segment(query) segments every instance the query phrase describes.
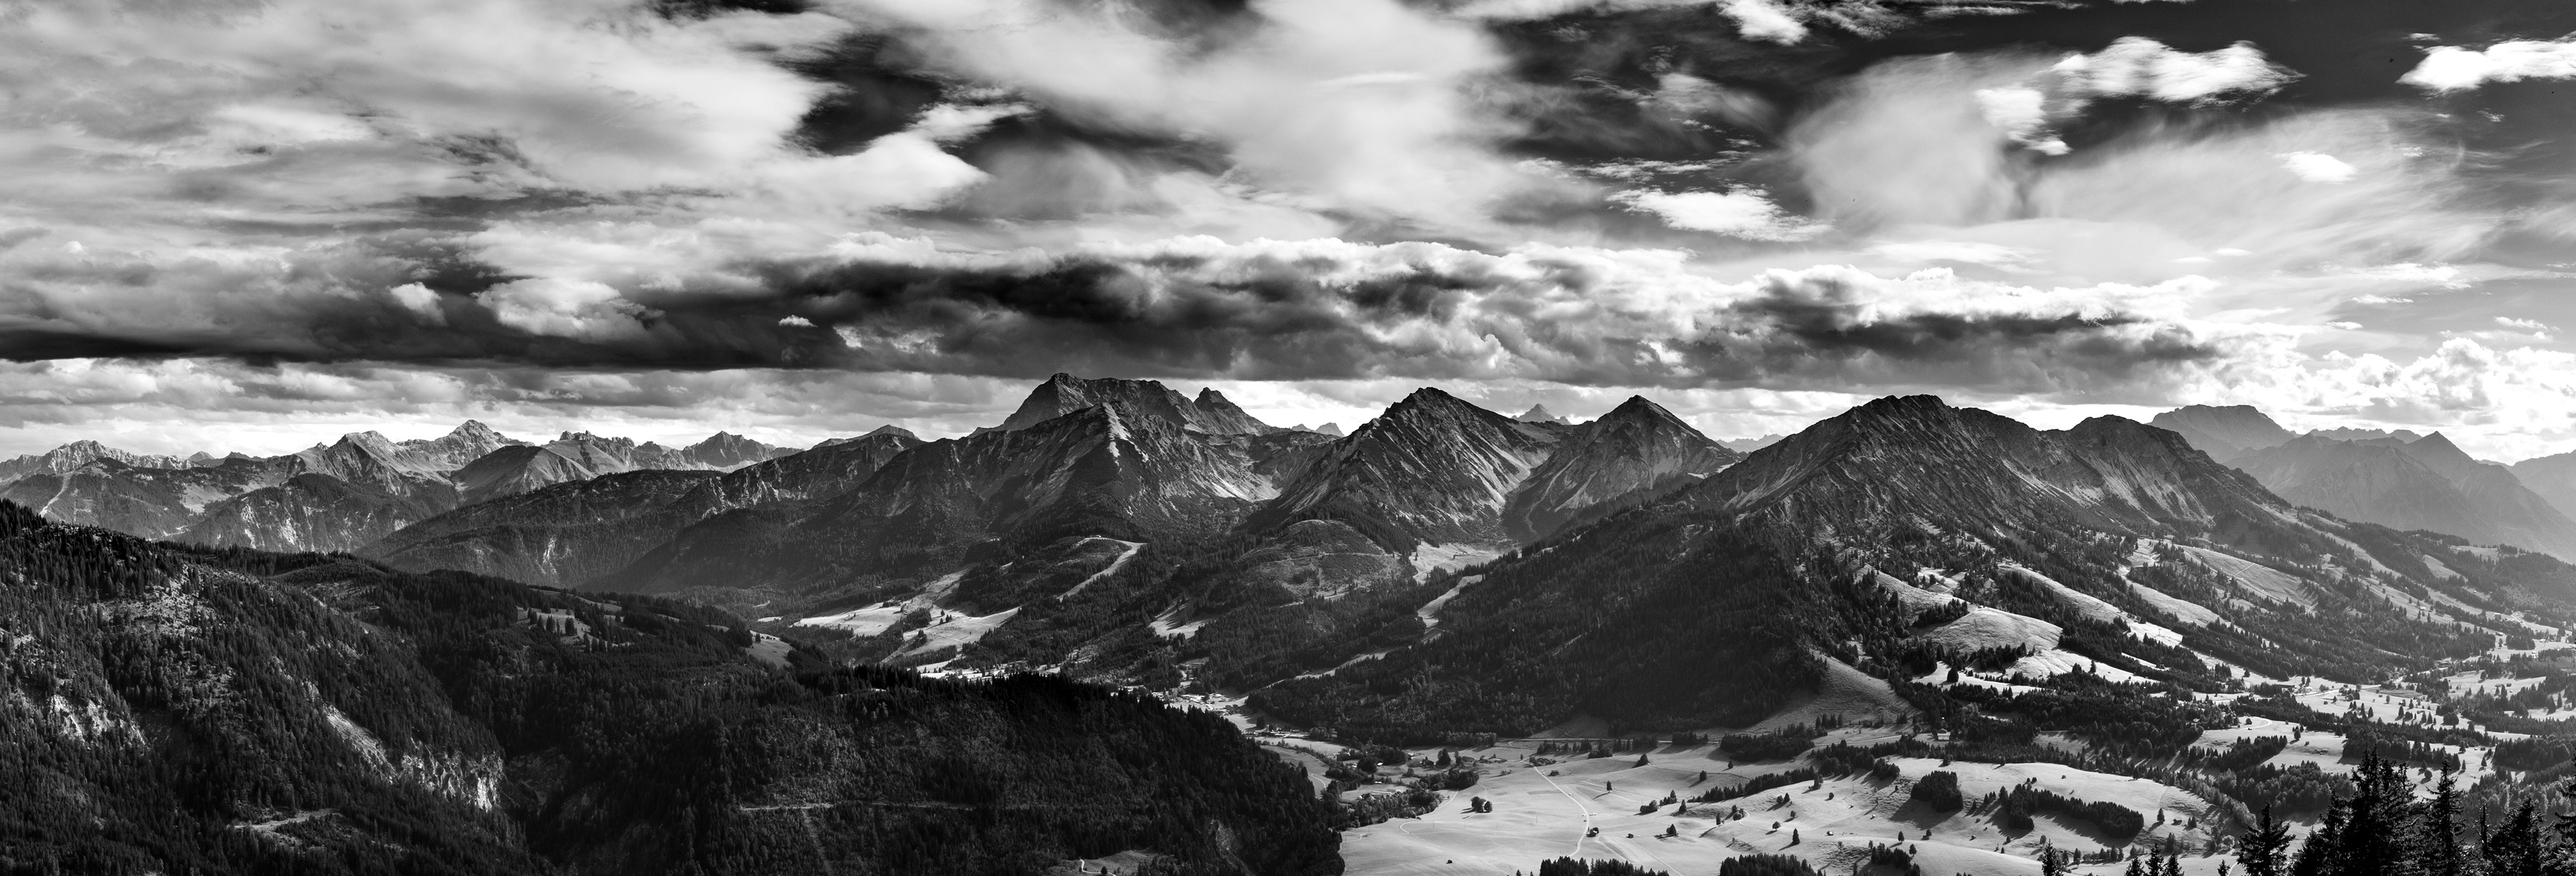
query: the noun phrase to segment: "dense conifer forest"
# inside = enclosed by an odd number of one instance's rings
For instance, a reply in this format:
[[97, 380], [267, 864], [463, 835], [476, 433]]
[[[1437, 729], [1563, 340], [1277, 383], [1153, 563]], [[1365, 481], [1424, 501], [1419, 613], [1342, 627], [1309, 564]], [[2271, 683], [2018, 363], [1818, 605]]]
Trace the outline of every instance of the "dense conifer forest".
[[1338, 874], [1332, 815], [1298, 771], [1252, 745], [1222, 718], [1099, 687], [1034, 675], [977, 683], [926, 679], [904, 669], [845, 669], [757, 638], [726, 613], [654, 597], [566, 593], [462, 573], [403, 573], [344, 556], [192, 549], [48, 523], [17, 505], [0, 503], [0, 723], [0, 872], [37, 873], [752, 873], [993, 874], [1033, 872], [1067, 859], [1142, 849], [1171, 873]]

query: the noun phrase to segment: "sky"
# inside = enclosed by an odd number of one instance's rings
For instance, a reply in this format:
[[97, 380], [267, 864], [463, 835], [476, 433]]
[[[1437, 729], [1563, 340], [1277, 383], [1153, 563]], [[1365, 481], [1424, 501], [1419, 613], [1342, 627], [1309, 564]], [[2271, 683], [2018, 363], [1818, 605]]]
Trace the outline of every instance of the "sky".
[[425, 438], [472, 417], [524, 438], [580, 429], [670, 442], [722, 430], [797, 445], [895, 423], [935, 438], [998, 422], [1034, 383], [1060, 371], [1216, 388], [1274, 424], [1357, 423], [1422, 385], [1512, 413], [1535, 403], [1583, 419], [1643, 393], [1719, 438], [1786, 432], [1878, 395], [1931, 393], [2052, 427], [2191, 404], [2255, 404], [2295, 429], [2355, 425], [2443, 432], [2476, 454], [2505, 461], [2576, 450], [2576, 150], [2576, 5], [2508, 0], [1916, 0], [659, 0], [41, 0], [0, 9], [0, 455], [91, 437], [143, 452], [285, 452], [358, 429]]

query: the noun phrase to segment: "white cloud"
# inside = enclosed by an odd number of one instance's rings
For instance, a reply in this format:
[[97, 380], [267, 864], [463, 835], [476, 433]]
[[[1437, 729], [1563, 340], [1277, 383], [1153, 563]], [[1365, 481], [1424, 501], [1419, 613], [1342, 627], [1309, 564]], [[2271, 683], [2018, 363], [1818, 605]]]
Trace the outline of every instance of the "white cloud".
[[445, 325], [447, 321], [444, 313], [439, 304], [439, 295], [421, 283], [408, 283], [392, 287], [386, 291], [402, 306], [418, 315], [423, 321], [433, 325]]
[[1807, 37], [1807, 28], [1795, 18], [1768, 0], [1724, 0], [1720, 8], [1723, 13], [1737, 22], [1740, 35], [1746, 39], [1793, 45]]
[[2092, 101], [2106, 97], [2142, 98], [2161, 102], [2202, 104], [2268, 95], [2300, 77], [2298, 73], [2270, 62], [2259, 49], [2246, 42], [2203, 53], [2182, 52], [2150, 38], [2122, 37], [2099, 52], [2070, 54], [2009, 84], [1978, 89], [1973, 93], [1986, 121], [2014, 142], [2046, 155], [2066, 155], [2072, 148], [2052, 130], [2056, 124], [2080, 114]]
[[1633, 190], [1614, 193], [1610, 199], [1634, 210], [1655, 214], [1673, 228], [1701, 231], [1760, 241], [1797, 241], [1813, 239], [1831, 228], [1784, 213], [1758, 190], [1740, 189], [1727, 192], [1666, 192], [1651, 190]]
[[2029, 261], [2036, 253], [2026, 249], [1985, 242], [1936, 240], [1887, 243], [1871, 247], [1873, 253], [1902, 262], [1926, 263], [1945, 261], [1994, 267], [2018, 265]]
[[2050, 69], [2077, 89], [2090, 95], [2145, 97], [2167, 102], [2201, 102], [2225, 97], [2269, 94], [2299, 77], [2297, 73], [2269, 62], [2261, 51], [2249, 43], [2240, 42], [2226, 48], [2200, 53], [2181, 52], [2150, 38], [2124, 36], [2098, 53], [2069, 55]]
[[2041, 153], [2051, 155], [2066, 155], [2071, 149], [2064, 141], [2048, 131], [2049, 117], [2046, 107], [2047, 96], [2037, 89], [2028, 87], [1977, 89], [1975, 96], [1985, 119], [2013, 140]]
[[538, 278], [503, 283], [475, 296], [500, 323], [533, 334], [591, 341], [606, 341], [641, 333], [644, 329], [638, 319], [648, 313], [646, 308], [625, 298], [617, 289], [593, 281]]
[[2543, 332], [2553, 330], [2550, 326], [2536, 320], [2498, 316], [2493, 319], [2498, 325], [2508, 328], [2536, 332]]
[[2444, 45], [2431, 49], [2419, 64], [2400, 78], [2400, 82], [2436, 91], [2451, 91], [2475, 88], [2487, 82], [2513, 82], [2525, 79], [2576, 79], [2576, 40], [2554, 41], [2513, 40], [2494, 44], [2481, 51]]
[[2359, 173], [2358, 168], [2333, 156], [2307, 151], [2295, 151], [2278, 155], [2286, 169], [2303, 180], [2322, 183], [2343, 183], [2351, 181]]

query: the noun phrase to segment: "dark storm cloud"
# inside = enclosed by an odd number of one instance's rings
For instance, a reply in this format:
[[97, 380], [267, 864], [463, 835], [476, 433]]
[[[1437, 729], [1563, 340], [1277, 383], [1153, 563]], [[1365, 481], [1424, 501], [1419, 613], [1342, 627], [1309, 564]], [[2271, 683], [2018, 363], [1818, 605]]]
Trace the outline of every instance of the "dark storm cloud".
[[[2081, 385], [2208, 358], [2216, 351], [2187, 330], [2130, 313], [2112, 296], [2045, 295], [1949, 278], [1881, 279], [1848, 267], [1776, 272], [1731, 284], [1696, 275], [1675, 263], [1594, 250], [1541, 250], [1491, 254], [1434, 244], [1363, 245], [1332, 241], [1113, 248], [1057, 256], [904, 254], [736, 265], [757, 287], [612, 288], [603, 284], [510, 276], [435, 240], [380, 237], [258, 268], [90, 259], [36, 280], [75, 281], [82, 294], [18, 294], [0, 317], [7, 358], [218, 356], [252, 361], [466, 363], [609, 369], [827, 368], [1036, 378], [1062, 370], [1175, 377], [1285, 380], [1399, 377], [1430, 379], [1534, 378], [1592, 385], [1720, 386], [1817, 384], [1853, 380], [1940, 380], [1967, 386], [2041, 388]], [[187, 308], [156, 308], [174, 286], [198, 289]]]
[[1661, 386], [1819, 385], [1841, 381], [1918, 381], [2035, 390], [2087, 385], [2214, 359], [2219, 347], [2184, 328], [2121, 310], [2109, 296], [2040, 296], [1942, 277], [1885, 280], [1845, 267], [1774, 273], [1733, 285], [1574, 252], [1486, 255], [1427, 245], [1336, 246], [1064, 258], [1033, 266], [971, 268], [854, 264], [776, 272], [776, 285], [795, 291], [797, 316], [847, 339], [846, 367], [1037, 377], [1060, 370], [1181, 377], [1291, 380], [1399, 377], [1426, 379], [1532, 378], [1590, 385]]

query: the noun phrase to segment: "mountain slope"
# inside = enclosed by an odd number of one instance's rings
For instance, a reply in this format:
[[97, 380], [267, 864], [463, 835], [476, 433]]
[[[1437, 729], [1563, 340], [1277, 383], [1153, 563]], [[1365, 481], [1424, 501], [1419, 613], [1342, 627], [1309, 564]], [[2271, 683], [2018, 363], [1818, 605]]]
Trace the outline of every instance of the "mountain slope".
[[809, 653], [766, 645], [733, 617], [680, 603], [630, 596], [582, 597], [460, 574], [406, 575], [340, 557], [184, 551], [102, 532], [51, 525], [10, 503], [0, 509], [0, 707], [0, 788], [1, 853], [12, 866], [70, 872], [644, 874], [994, 873], [1040, 871], [1064, 859], [1133, 850], [1159, 855], [1184, 872], [1340, 873], [1325, 812], [1303, 777], [1214, 716], [1047, 677], [963, 685], [896, 670], [831, 670]]
[[471, 504], [529, 492], [556, 484], [592, 478], [600, 474], [546, 446], [522, 445], [500, 449], [474, 460], [449, 476], [460, 490], [460, 503]]
[[402, 569], [455, 569], [550, 585], [581, 581], [615, 570], [695, 518], [683, 518], [669, 506], [722, 475], [704, 471], [641, 470], [572, 481], [440, 513], [371, 540], [360, 552]]
[[[1858, 668], [1934, 715], [1972, 708], [2000, 726], [2050, 725], [2102, 749], [2167, 754], [2197, 738], [2206, 706], [2124, 690], [2123, 683], [2212, 692], [2231, 690], [2233, 665], [2279, 678], [2308, 673], [2358, 679], [2485, 649], [2499, 631], [2526, 629], [2495, 612], [2523, 609], [2561, 618], [2576, 604], [2576, 570], [2531, 554], [2493, 553], [2304, 512], [2165, 430], [2105, 416], [2056, 433], [1921, 397], [1876, 400], [1754, 453], [1701, 483], [1480, 568], [1441, 599], [1435, 634], [1388, 651], [1389, 626], [1338, 646], [1385, 655], [1291, 678], [1297, 665], [1242, 682], [1261, 689], [1252, 704], [1289, 722], [1328, 724], [1364, 738], [1421, 740], [1469, 730], [1521, 735], [1573, 718], [1607, 720], [1613, 730], [1747, 725], [1797, 699], [1826, 676]], [[2030, 691], [2005, 699], [1978, 698], [1997, 679]], [[1984, 673], [1986, 679], [1938, 681], [1943, 665]]]
[[2576, 515], [2576, 451], [2530, 459], [2515, 463], [2510, 468], [2520, 482], [2564, 514]]
[[[1503, 512], [1503, 528], [1519, 541], [1537, 541], [1566, 527], [1655, 497], [1708, 476], [1741, 458], [1652, 402], [1636, 395], [1599, 419], [1575, 428], [1513, 493]], [[1547, 422], [1523, 415], [1523, 422]]]
[[747, 582], [791, 591], [829, 582], [865, 587], [935, 578], [969, 564], [968, 548], [990, 541], [1004, 554], [1063, 539], [1099, 536], [1138, 542], [1204, 537], [1223, 531], [1279, 489], [1259, 470], [1257, 454], [1321, 438], [1293, 433], [1275, 436], [1288, 444], [1267, 443], [1269, 436], [1228, 436], [1221, 442], [1190, 427], [1181, 413], [1138, 417], [1127, 404], [1102, 404], [1015, 428], [922, 445], [897, 454], [856, 488], [806, 508], [724, 515], [702, 523], [604, 583], [656, 592], [689, 587], [741, 587]]
[[2251, 473], [2285, 499], [2351, 519], [2403, 529], [2422, 529], [2458, 536], [2480, 544], [2507, 543], [2564, 556], [2576, 556], [2576, 523], [2520, 484], [2507, 467], [2476, 462], [2436, 435], [2408, 443], [2392, 438], [2343, 442], [2310, 435], [2238, 458], [2232, 463]]
[[2194, 446], [2223, 462], [2252, 451], [2280, 445], [2296, 437], [2259, 410], [2248, 405], [2224, 406], [2192, 405], [2158, 414], [2149, 424], [2182, 435]]
[[1502, 520], [1510, 496], [1562, 439], [1562, 430], [1516, 421], [1430, 388], [1418, 390], [1331, 446], [1247, 524], [1256, 529], [1282, 527], [1301, 520], [1330, 520], [1353, 526], [1392, 551], [1409, 552], [1419, 543], [1508, 546], [1514, 539]]
[[[888, 427], [858, 438], [827, 442], [814, 449], [727, 472], [643, 470], [568, 481], [461, 507], [403, 528], [367, 546], [362, 552], [407, 569], [452, 568], [558, 586], [571, 586], [622, 569], [690, 525], [725, 511], [832, 496], [853, 488], [893, 456], [921, 442], [902, 430]], [[518, 451], [547, 459], [563, 459], [546, 448], [505, 449], [494, 458]], [[468, 480], [489, 458], [460, 473], [459, 480]]]
[[236, 457], [184, 468], [136, 467], [102, 455], [63, 472], [37, 471], [0, 487], [0, 497], [78, 525], [98, 526], [148, 537], [171, 537], [197, 521], [210, 506], [250, 491], [280, 483], [287, 467], [274, 461]]

